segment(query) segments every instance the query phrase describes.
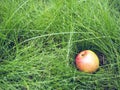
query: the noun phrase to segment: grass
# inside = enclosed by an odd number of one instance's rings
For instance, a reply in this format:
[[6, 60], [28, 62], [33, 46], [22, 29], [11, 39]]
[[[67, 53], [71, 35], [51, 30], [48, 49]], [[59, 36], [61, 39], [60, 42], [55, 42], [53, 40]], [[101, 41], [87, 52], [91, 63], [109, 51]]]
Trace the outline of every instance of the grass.
[[[120, 87], [120, 52], [120, 8], [119, 10], [120, 5], [119, 0], [58, 0], [60, 1], [52, 0], [12, 0], [10, 1], [0, 0], [0, 90], [96, 90], [94, 89], [101, 90], [118, 90]], [[100, 59], [100, 67], [98, 71], [92, 74], [81, 72], [77, 70], [74, 61], [77, 53], [85, 49], [90, 49], [97, 53]]]

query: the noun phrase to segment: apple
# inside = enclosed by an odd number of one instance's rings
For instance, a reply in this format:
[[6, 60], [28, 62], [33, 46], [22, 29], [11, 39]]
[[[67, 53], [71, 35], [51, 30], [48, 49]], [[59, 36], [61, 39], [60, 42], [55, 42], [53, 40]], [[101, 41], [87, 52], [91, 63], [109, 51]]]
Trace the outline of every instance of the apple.
[[90, 50], [85, 50], [81, 52], [76, 56], [75, 64], [76, 62], [76, 67], [81, 71], [91, 73], [95, 72], [99, 67], [99, 59], [97, 55], [92, 51]]

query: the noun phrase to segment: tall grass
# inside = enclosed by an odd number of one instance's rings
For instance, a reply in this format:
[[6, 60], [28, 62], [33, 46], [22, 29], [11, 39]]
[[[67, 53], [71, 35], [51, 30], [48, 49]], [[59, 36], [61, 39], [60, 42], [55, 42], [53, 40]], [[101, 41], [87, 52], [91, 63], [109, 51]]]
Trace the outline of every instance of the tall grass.
[[[96, 89], [101, 90], [116, 90], [120, 88], [120, 80], [119, 82], [120, 76], [120, 43], [120, 19], [119, 0], [58, 0], [60, 1], [52, 0], [12, 0], [10, 1], [0, 0], [0, 61], [0, 90], [92, 90]], [[86, 49], [90, 49], [97, 53], [100, 59], [100, 67], [98, 71], [92, 74], [82, 72], [76, 69], [75, 63], [74, 63], [76, 55], [81, 51]]]

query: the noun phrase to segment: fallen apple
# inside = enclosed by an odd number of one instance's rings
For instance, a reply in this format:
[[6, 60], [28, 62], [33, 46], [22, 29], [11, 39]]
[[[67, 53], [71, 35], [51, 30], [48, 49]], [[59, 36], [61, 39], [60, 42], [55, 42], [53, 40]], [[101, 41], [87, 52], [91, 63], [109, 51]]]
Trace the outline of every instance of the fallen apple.
[[89, 50], [85, 50], [81, 52], [77, 55], [76, 59], [75, 63], [76, 61], [76, 67], [81, 71], [91, 73], [95, 72], [99, 67], [99, 58], [98, 57], [93, 51]]

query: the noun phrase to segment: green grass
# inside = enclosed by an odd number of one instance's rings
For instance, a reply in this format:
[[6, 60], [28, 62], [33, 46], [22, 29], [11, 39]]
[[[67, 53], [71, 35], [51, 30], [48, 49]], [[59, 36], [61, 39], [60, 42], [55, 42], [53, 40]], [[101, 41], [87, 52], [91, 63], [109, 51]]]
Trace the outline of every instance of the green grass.
[[[0, 90], [96, 90], [94, 89], [101, 90], [118, 90], [120, 87], [120, 26], [120, 5], [119, 0], [57, 0], [9, 0], [0, 0]], [[94, 51], [99, 56], [100, 60], [100, 67], [98, 71], [92, 74], [82, 72], [76, 69], [75, 63], [74, 63], [76, 55], [81, 51], [86, 49], [89, 49]]]

